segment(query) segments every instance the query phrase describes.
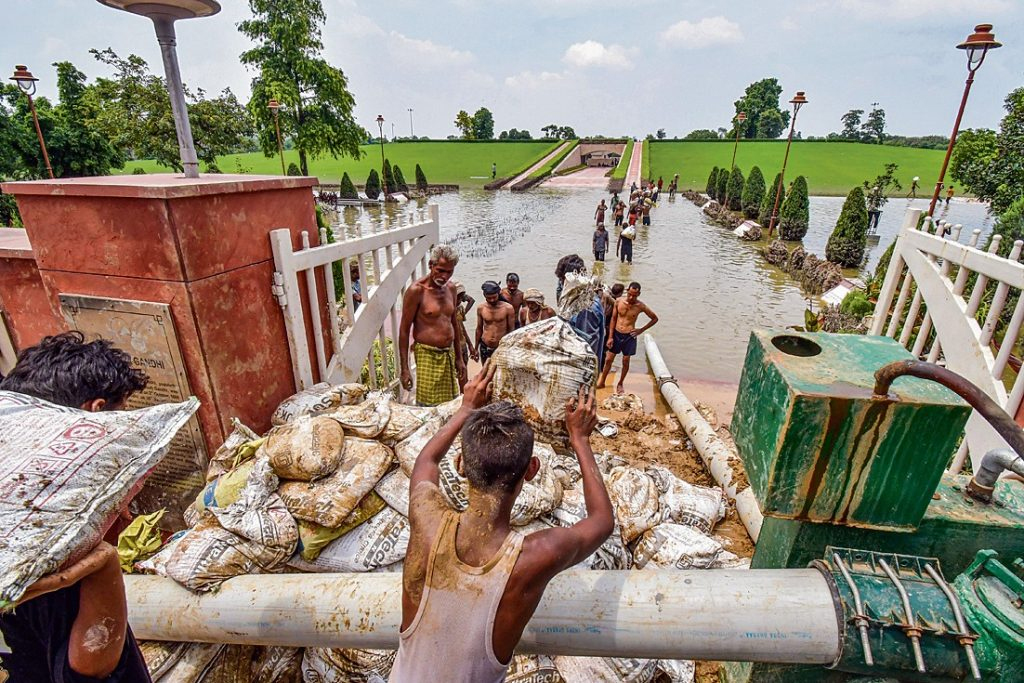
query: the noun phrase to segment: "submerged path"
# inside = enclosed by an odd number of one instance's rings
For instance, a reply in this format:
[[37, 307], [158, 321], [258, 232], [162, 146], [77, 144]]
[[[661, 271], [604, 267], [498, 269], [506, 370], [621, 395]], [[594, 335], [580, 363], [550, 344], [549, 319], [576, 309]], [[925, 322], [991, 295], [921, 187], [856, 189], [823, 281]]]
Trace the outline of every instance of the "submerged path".
[[501, 189], [510, 190], [516, 184], [530, 177], [533, 173], [565, 150], [566, 147], [572, 143], [572, 141], [565, 141], [544, 157], [521, 174], [515, 177], [503, 185]]
[[607, 174], [610, 168], [606, 167], [588, 167], [567, 175], [552, 177], [542, 183], [546, 186], [563, 187], [591, 187], [604, 189], [608, 182]]

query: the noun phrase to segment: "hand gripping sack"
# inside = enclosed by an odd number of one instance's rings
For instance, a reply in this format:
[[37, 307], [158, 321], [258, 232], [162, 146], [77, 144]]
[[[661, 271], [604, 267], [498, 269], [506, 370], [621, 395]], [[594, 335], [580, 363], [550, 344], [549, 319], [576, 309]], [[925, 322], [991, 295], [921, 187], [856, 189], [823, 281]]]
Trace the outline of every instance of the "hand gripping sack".
[[0, 611], [12, 605], [35, 580], [83, 557], [100, 540], [121, 509], [164, 456], [173, 437], [199, 407], [196, 398], [177, 404], [166, 404], [138, 410], [92, 413], [54, 405], [27, 395], [0, 391]]

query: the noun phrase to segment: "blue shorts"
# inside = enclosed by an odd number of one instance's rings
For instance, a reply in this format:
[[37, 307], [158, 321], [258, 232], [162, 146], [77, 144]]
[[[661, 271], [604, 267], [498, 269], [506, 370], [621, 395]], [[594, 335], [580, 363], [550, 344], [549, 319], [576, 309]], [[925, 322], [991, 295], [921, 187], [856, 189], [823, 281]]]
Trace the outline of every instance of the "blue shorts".
[[611, 354], [621, 354], [625, 356], [635, 356], [637, 347], [637, 338], [628, 333], [621, 333], [617, 331], [613, 331], [613, 336]]

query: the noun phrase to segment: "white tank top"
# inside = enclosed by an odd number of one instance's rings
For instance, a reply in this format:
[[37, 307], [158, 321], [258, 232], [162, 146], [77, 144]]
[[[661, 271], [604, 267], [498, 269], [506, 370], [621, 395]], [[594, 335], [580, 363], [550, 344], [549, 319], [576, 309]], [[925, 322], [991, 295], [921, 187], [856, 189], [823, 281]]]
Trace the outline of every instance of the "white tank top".
[[446, 515], [428, 558], [424, 587], [416, 615], [408, 628], [401, 633], [398, 653], [389, 678], [390, 683], [411, 683], [443, 680], [455, 683], [503, 683], [509, 663], [501, 663], [494, 654], [492, 639], [495, 615], [509, 577], [520, 553], [523, 536], [512, 530], [492, 559], [479, 568], [459, 561], [455, 544], [460, 515], [454, 512]]

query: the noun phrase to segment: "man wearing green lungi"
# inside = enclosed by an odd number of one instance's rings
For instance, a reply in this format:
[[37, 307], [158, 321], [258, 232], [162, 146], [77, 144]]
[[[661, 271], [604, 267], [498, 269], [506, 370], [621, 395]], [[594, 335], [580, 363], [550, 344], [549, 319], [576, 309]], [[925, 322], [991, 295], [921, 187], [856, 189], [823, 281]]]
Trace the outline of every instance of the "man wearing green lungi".
[[419, 405], [432, 406], [452, 400], [459, 395], [459, 378], [465, 379], [466, 363], [461, 345], [455, 343], [457, 326], [457, 294], [455, 285], [450, 281], [459, 258], [457, 253], [450, 245], [438, 245], [431, 251], [428, 274], [409, 287], [404, 296], [399, 338], [399, 358], [402, 387], [409, 392], [414, 386], [409, 362], [410, 332], [413, 343], [412, 348], [416, 364], [416, 400]]

